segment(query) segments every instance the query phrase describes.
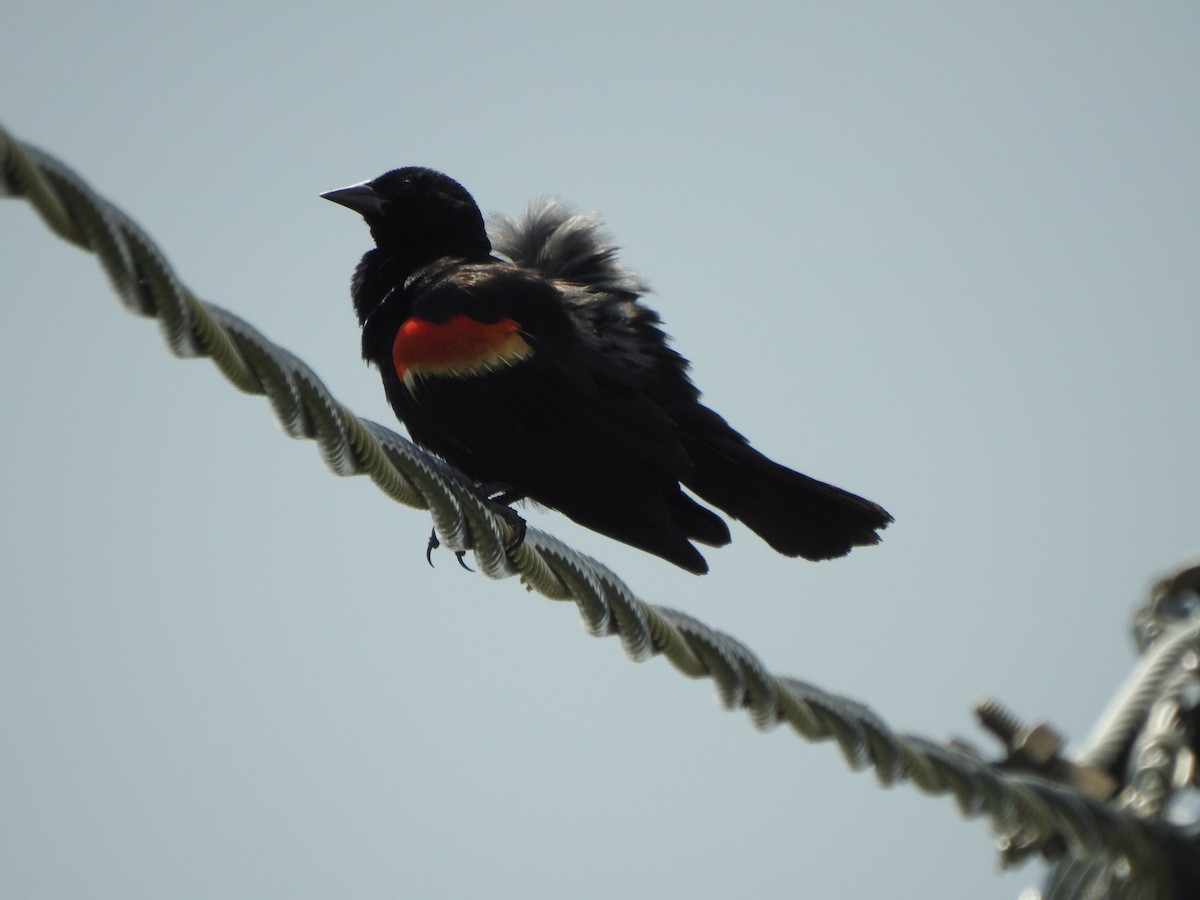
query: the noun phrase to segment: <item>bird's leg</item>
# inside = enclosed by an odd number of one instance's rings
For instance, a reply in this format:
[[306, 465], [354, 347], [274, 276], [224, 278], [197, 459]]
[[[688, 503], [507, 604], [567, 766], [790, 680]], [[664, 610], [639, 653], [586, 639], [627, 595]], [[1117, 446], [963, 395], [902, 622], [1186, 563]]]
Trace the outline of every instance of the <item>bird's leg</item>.
[[477, 497], [488, 503], [496, 503], [507, 506], [525, 498], [525, 494], [516, 490], [501, 482], [480, 482], [475, 484], [474, 491]]
[[526, 535], [527, 523], [511, 505], [525, 498], [525, 494], [500, 483], [492, 483], [476, 484], [476, 493], [492, 511], [505, 521], [513, 531], [514, 536], [504, 547], [509, 554], [522, 544]]
[[492, 500], [491, 505], [493, 510], [508, 524], [513, 531], [513, 537], [505, 546], [505, 551], [511, 554], [525, 541], [527, 527], [526, 519], [525, 521], [513, 507]]

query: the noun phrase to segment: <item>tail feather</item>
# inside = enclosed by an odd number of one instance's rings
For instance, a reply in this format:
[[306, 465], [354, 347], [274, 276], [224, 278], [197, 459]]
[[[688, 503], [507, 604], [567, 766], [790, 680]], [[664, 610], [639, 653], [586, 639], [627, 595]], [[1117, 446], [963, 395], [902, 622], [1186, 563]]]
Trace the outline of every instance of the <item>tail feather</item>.
[[728, 526], [722, 518], [687, 495], [681, 489], [676, 489], [666, 497], [672, 520], [679, 530], [688, 538], [710, 546], [723, 546], [729, 543], [731, 538]]
[[731, 430], [731, 436], [692, 438], [685, 443], [695, 465], [695, 473], [686, 485], [704, 499], [747, 525], [778, 552], [815, 561], [845, 556], [853, 547], [878, 544], [881, 530], [893, 521], [892, 516], [876, 503], [782, 466], [758, 452]]

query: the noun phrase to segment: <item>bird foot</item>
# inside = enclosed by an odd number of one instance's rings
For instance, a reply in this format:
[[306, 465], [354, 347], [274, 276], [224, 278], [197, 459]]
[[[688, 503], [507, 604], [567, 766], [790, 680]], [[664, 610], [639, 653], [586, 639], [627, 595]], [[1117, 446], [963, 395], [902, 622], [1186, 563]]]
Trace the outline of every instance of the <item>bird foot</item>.
[[516, 510], [506, 504], [494, 500], [489, 501], [489, 505], [496, 514], [509, 525], [513, 532], [513, 536], [505, 545], [506, 553], [510, 555], [524, 542], [527, 530], [527, 523]]
[[505, 545], [506, 552], [511, 555], [525, 540], [527, 523], [511, 505], [525, 498], [524, 494], [499, 483], [481, 483], [476, 486], [476, 493], [485, 504], [513, 530], [513, 536]]
[[[481, 484], [476, 486], [476, 495], [500, 518], [510, 527], [514, 535], [504, 545], [505, 552], [510, 555], [524, 542], [527, 530], [527, 523], [510, 504], [524, 499], [524, 495], [500, 485], [492, 484]], [[428, 564], [433, 567], [433, 552], [442, 545], [434, 528], [431, 532], [427, 545], [426, 556]], [[455, 551], [456, 559], [461, 567], [467, 571], [474, 572], [464, 561], [466, 551]]]
[[[427, 562], [431, 568], [434, 567], [432, 556], [433, 552], [442, 545], [436, 534], [436, 529], [431, 531], [427, 547], [426, 556]], [[469, 572], [475, 571], [465, 563], [464, 558], [467, 551], [462, 550], [454, 551], [456, 559], [460, 567]]]

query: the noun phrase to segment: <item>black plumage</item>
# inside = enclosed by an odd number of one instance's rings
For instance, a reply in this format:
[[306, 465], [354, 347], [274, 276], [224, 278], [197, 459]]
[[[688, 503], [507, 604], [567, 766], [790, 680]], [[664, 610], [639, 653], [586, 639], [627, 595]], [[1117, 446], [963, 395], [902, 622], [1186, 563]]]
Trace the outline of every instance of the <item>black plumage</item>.
[[473, 198], [458, 182], [430, 169], [411, 167], [391, 171], [372, 181], [322, 195], [363, 215], [377, 246], [362, 258], [352, 280], [352, 297], [362, 330], [362, 356], [380, 369], [388, 399], [416, 442], [438, 454], [479, 482], [543, 504], [598, 532], [645, 550], [698, 574], [708, 566], [691, 541], [720, 546], [731, 539], [724, 520], [681, 489], [681, 485], [752, 529], [782, 554], [818, 560], [842, 556], [854, 546], [875, 544], [892, 517], [875, 503], [781, 466], [754, 450], [721, 416], [701, 404], [684, 359], [668, 346], [657, 314], [639, 301], [646, 286], [619, 262], [594, 217], [574, 212], [556, 200], [537, 201], [519, 219], [492, 219], [490, 236]]

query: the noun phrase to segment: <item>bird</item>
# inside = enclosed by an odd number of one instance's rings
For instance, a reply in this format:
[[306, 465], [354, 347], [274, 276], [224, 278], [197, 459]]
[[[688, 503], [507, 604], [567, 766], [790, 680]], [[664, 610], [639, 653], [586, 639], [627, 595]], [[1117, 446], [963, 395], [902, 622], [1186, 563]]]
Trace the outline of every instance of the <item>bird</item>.
[[817, 561], [845, 556], [854, 547], [876, 544], [893, 516], [874, 502], [793, 470], [760, 453], [720, 415], [703, 404], [689, 374], [691, 364], [670, 346], [659, 315], [641, 300], [647, 285], [622, 263], [599, 219], [552, 197], [534, 201], [520, 216], [485, 219], [472, 195], [461, 184], [435, 169], [410, 165], [320, 196], [362, 215], [374, 242], [353, 271], [350, 296], [361, 328], [361, 355], [381, 373], [386, 399], [415, 442], [460, 470], [501, 506], [525, 499], [557, 511], [589, 529], [659, 557], [691, 573], [705, 574], [709, 565], [693, 542], [719, 548], [732, 540], [727, 522], [705, 503], [738, 520], [785, 556]]

